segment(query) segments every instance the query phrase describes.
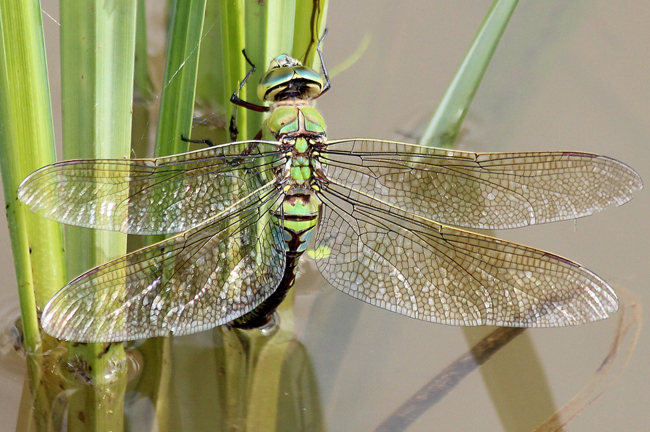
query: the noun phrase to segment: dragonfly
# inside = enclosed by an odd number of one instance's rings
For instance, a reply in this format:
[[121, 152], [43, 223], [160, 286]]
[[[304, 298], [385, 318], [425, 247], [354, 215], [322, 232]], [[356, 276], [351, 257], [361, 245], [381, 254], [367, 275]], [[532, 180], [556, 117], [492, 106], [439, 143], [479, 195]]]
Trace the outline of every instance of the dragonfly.
[[109, 342], [194, 333], [226, 324], [243, 330], [268, 325], [296, 278], [297, 264], [313, 240], [316, 266], [331, 286], [361, 301], [411, 318], [448, 325], [477, 326], [553, 327], [583, 324], [607, 318], [618, 309], [618, 298], [608, 283], [585, 267], [550, 252], [471, 232], [466, 229], [508, 229], [589, 216], [613, 204], [624, 205], [643, 185], [640, 176], [629, 166], [606, 156], [574, 151], [474, 153], [375, 139], [327, 140], [324, 120], [312, 103], [331, 87], [319, 43], [320, 73], [285, 54], [274, 59], [257, 87], [262, 106], [238, 98], [239, 91], [256, 68], [252, 68], [230, 100], [243, 107], [267, 113], [259, 139], [221, 144], [186, 153], [153, 159], [66, 160], [43, 167], [26, 178], [19, 187], [18, 198], [43, 216], [66, 224], [138, 235], [172, 235], [164, 240], [91, 269], [68, 283], [48, 302], [41, 317], [44, 330], [56, 338], [84, 342]]

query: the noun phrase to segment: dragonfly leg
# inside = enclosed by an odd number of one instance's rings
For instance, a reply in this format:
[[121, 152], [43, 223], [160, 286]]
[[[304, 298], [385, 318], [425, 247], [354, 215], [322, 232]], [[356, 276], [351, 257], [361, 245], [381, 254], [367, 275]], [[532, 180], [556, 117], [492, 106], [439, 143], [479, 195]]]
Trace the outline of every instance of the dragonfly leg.
[[[216, 145], [209, 139], [194, 140], [185, 137], [181, 134], [181, 140], [185, 142], [199, 144], [205, 144], [209, 147], [215, 147]], [[233, 167], [239, 165], [244, 159], [239, 156], [234, 156], [229, 160], [225, 160], [225, 163]], [[250, 143], [246, 149], [242, 152], [242, 156], [252, 153], [252, 149], [251, 147], [255, 143]], [[225, 158], [226, 156], [220, 151], [220, 155]]]
[[[238, 157], [233, 158], [233, 160], [228, 162], [231, 166], [238, 165], [245, 160], [244, 156], [252, 155], [254, 149], [257, 149], [259, 154], [259, 147], [255, 141], [250, 141], [245, 150], [240, 153]], [[261, 136], [261, 130], [255, 138], [255, 140], [259, 140]]]
[[[231, 117], [229, 127], [230, 137], [233, 142], [237, 141], [237, 137], [239, 132], [238, 130], [236, 116], [236, 109]], [[253, 139], [256, 140], [260, 140], [262, 137], [262, 131], [260, 130]]]
[[[181, 134], [181, 140], [188, 143], [205, 144], [209, 147], [215, 147], [216, 145], [209, 139], [195, 140], [186, 138]], [[232, 157], [232, 160], [225, 160], [224, 162], [230, 166], [234, 167], [240, 164], [244, 160], [241, 156]], [[252, 142], [243, 153], [242, 151], [242, 155], [248, 155], [253, 151], [249, 147], [254, 144]], [[220, 156], [226, 158], [225, 154], [223, 152], [219, 151]]]
[[229, 129], [231, 141], [237, 141], [237, 137], [239, 132], [237, 127], [237, 123], [236, 116], [237, 110], [235, 109], [232, 114], [230, 120]]
[[320, 96], [330, 89], [331, 85], [329, 75], [327, 71], [326, 67], [321, 48], [321, 46], [328, 32], [326, 28], [321, 39], [319, 41], [317, 47], [317, 51], [321, 62], [321, 66], [324, 77], [326, 78], [326, 82], [321, 92], [318, 96]]
[[[239, 97], [239, 94], [246, 82], [257, 69], [247, 56], [244, 49], [242, 53], [247, 62], [251, 67], [245, 77], [230, 98], [230, 102], [238, 106], [257, 112], [266, 112], [270, 110], [270, 107], [260, 105], [245, 101]], [[238, 132], [236, 116], [237, 111], [235, 108], [230, 120], [229, 131], [232, 142], [237, 140]]]
[[182, 134], [180, 139], [184, 142], [202, 144], [208, 145], [206, 146], [210, 147], [214, 147], [215, 145], [210, 139], [196, 140], [185, 138]]
[[250, 77], [256, 70], [256, 68], [247, 56], [244, 49], [242, 52], [247, 62], [251, 67], [244, 79], [232, 95], [230, 101], [234, 104], [238, 106], [258, 112], [266, 112], [270, 110], [270, 107], [259, 105], [249, 102], [243, 100], [239, 97], [239, 93], [247, 81]]

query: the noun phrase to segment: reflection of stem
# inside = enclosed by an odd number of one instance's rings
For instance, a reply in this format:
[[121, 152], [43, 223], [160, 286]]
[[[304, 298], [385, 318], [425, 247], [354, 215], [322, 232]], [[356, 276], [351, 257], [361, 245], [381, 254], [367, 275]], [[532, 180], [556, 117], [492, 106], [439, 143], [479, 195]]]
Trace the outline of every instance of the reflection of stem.
[[495, 353], [523, 332], [525, 328], [498, 328], [479, 342], [469, 351], [460, 357], [448, 366], [422, 388], [412, 396], [400, 407], [375, 429], [375, 432], [397, 432], [406, 430], [410, 424], [420, 417], [423, 413], [440, 400], [466, 376], [489, 359]]
[[620, 299], [619, 319], [617, 329], [608, 352], [600, 366], [590, 379], [574, 397], [532, 432], [554, 432], [559, 431], [602, 395], [613, 382], [617, 380], [624, 371], [635, 349], [638, 340], [642, 322], [642, 315], [640, 302], [636, 295], [624, 289], [617, 288]]

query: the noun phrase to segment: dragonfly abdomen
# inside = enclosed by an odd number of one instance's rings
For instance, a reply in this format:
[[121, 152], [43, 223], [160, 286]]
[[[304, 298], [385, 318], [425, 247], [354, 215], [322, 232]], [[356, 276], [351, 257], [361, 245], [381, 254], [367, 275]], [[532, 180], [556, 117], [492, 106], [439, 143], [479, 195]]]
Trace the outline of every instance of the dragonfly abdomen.
[[319, 212], [318, 202], [314, 195], [308, 191], [303, 189], [291, 192], [286, 195], [280, 208], [272, 213], [273, 224], [283, 231], [283, 236], [286, 246], [286, 262], [283, 276], [274, 293], [265, 300], [252, 311], [231, 323], [233, 327], [248, 329], [262, 327], [270, 322], [276, 309], [282, 302], [295, 281], [298, 262], [304, 252], [318, 222]]
[[319, 212], [318, 201], [311, 192], [304, 190], [289, 193], [284, 199], [282, 205], [282, 213], [276, 212], [272, 215], [276, 219], [278, 226], [282, 227], [288, 255], [297, 253], [302, 254], [306, 248], [316, 226], [318, 221]]

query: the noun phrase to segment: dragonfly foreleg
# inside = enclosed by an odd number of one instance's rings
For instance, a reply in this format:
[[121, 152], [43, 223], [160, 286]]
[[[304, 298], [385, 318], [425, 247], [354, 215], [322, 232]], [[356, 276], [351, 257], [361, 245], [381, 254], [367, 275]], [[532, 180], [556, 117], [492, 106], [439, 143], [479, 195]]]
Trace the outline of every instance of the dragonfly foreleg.
[[180, 139], [184, 142], [199, 144], [204, 144], [208, 146], [209, 147], [213, 147], [216, 145], [209, 139], [195, 140], [187, 138], [185, 138], [182, 134]]
[[[257, 69], [247, 56], [244, 49], [242, 53], [247, 62], [252, 67], [230, 98], [230, 102], [238, 106], [258, 112], [268, 112], [270, 108], [266, 106], [255, 104], [244, 100], [239, 97], [239, 94], [246, 82]], [[229, 127], [230, 136], [232, 141], [236, 141], [238, 134], [237, 121], [236, 116], [237, 112], [236, 108], [231, 116]]]
[[238, 106], [258, 112], [267, 112], [271, 108], [263, 105], [259, 105], [249, 102], [245, 101], [239, 97], [239, 94], [246, 82], [250, 77], [256, 70], [256, 68], [247, 56], [244, 49], [242, 52], [247, 62], [251, 67], [251, 68], [243, 80], [235, 91], [230, 98], [230, 102]]
[[[237, 166], [243, 162], [245, 158], [242, 156], [246, 156], [252, 153], [252, 146], [256, 145], [252, 141], [243, 152], [236, 156], [229, 157], [225, 155], [221, 150], [219, 153], [220, 157], [224, 159], [224, 163], [232, 167]], [[205, 144], [209, 147], [215, 147], [216, 145], [209, 139], [204, 139], [196, 140], [187, 138], [181, 135], [181, 140], [185, 142], [199, 144]]]

